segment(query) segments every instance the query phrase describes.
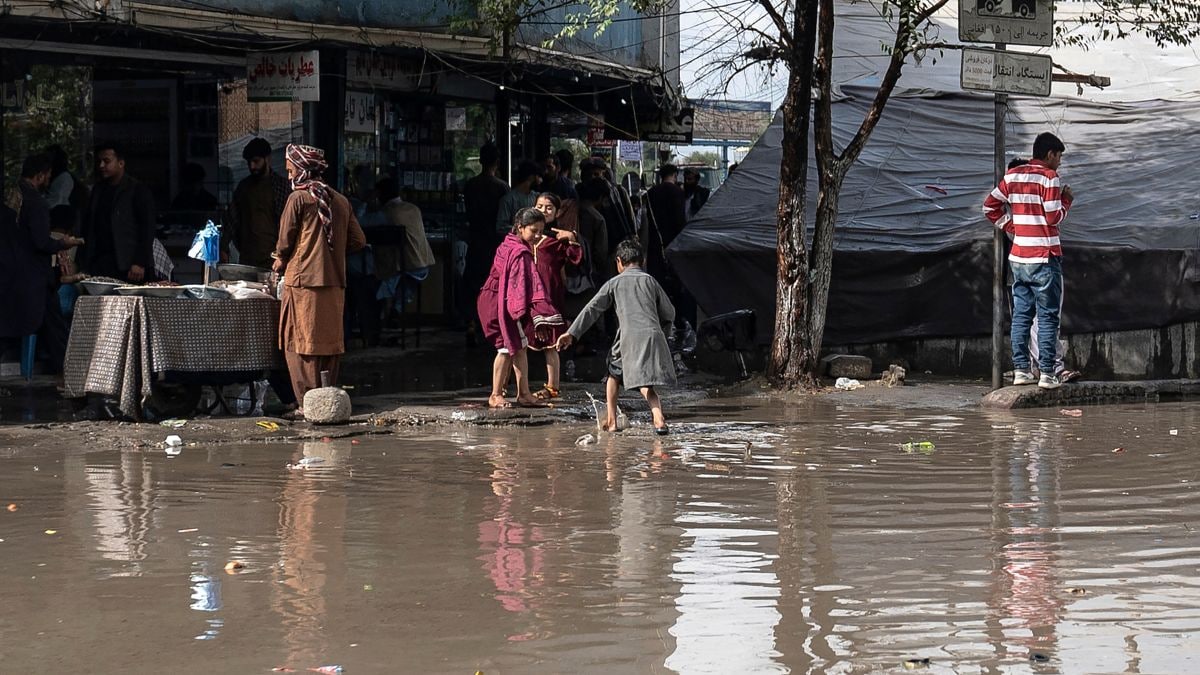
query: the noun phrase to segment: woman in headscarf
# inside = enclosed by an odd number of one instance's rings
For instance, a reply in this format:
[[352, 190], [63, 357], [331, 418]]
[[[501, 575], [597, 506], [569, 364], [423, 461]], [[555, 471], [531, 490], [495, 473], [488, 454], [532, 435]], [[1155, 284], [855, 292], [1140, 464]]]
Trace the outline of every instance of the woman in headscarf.
[[546, 217], [535, 208], [523, 208], [516, 213], [512, 229], [497, 249], [490, 273], [477, 299], [477, 309], [485, 338], [498, 350], [493, 367], [493, 385], [488, 406], [495, 408], [511, 407], [504, 395], [510, 371], [515, 371], [518, 406], [535, 407], [540, 405], [529, 390], [528, 347], [534, 328], [534, 315], [549, 314], [544, 289], [534, 266], [532, 246], [541, 237]]
[[529, 345], [531, 349], [542, 351], [545, 357], [547, 370], [547, 381], [543, 388], [534, 395], [544, 401], [559, 398], [561, 382], [561, 362], [555, 344], [567, 328], [565, 316], [567, 289], [567, 266], [577, 267], [584, 262], [584, 250], [575, 231], [575, 223], [564, 223], [560, 216], [562, 205], [560, 198], [552, 193], [547, 192], [538, 195], [534, 207], [545, 216], [546, 222], [544, 233], [532, 246], [536, 271], [545, 290], [548, 314], [534, 314], [535, 330]]
[[279, 341], [287, 362], [295, 394], [300, 402], [308, 391], [321, 386], [321, 371], [328, 371], [330, 386], [337, 381], [340, 356], [344, 351], [343, 328], [347, 252], [360, 251], [366, 244], [364, 235], [347, 199], [329, 187], [321, 177], [327, 166], [322, 149], [301, 145], [288, 145], [285, 165], [294, 190], [288, 198], [281, 217], [273, 269], [282, 276], [283, 289]]

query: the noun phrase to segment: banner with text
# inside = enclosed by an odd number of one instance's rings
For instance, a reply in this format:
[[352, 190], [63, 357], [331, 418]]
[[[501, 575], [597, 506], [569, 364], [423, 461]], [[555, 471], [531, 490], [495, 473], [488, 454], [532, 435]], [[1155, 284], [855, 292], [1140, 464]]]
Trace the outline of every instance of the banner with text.
[[252, 102], [283, 101], [319, 101], [319, 54], [316, 50], [303, 52], [289, 52], [258, 54], [250, 54], [247, 59], [248, 100]]

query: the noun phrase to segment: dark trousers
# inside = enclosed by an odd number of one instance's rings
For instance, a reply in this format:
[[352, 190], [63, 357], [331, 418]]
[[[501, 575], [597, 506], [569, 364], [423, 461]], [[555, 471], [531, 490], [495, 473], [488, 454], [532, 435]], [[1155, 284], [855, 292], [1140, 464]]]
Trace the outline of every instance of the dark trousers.
[[62, 313], [58, 295], [55, 289], [48, 289], [45, 294], [45, 306], [42, 324], [38, 331], [38, 344], [48, 358], [47, 363], [52, 373], [57, 374], [62, 372], [69, 335], [70, 327]]
[[348, 274], [347, 278], [346, 299], [344, 315], [344, 334], [348, 337], [355, 334], [356, 330], [368, 346], [378, 345], [381, 330], [379, 302], [375, 299], [379, 284], [373, 275]]

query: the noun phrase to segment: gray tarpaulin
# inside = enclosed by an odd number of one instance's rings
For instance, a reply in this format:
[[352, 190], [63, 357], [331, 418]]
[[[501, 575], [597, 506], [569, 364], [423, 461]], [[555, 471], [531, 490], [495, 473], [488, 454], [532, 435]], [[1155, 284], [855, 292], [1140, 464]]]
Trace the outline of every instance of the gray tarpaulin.
[[[992, 225], [981, 214], [982, 201], [992, 186], [992, 98], [958, 92], [938, 95], [920, 88], [908, 96], [894, 97], [856, 165], [850, 170], [841, 195], [826, 343], [861, 343], [913, 337], [981, 335], [990, 333]], [[1042, 131], [1056, 132], [1068, 146], [1060, 172], [1078, 198], [1063, 227], [1065, 287], [1064, 331], [1083, 332], [1156, 327], [1200, 318], [1200, 221], [1192, 218], [1200, 208], [1195, 186], [1200, 178], [1200, 111], [1193, 102], [1102, 103], [1065, 98], [1012, 100], [1008, 121], [1008, 157], [1028, 156], [1033, 138]], [[777, 245], [775, 223], [782, 129], [779, 118], [669, 249], [670, 260], [707, 314], [748, 308], [758, 311], [761, 337], [772, 333]], [[842, 148], [859, 124], [873, 92], [870, 87], [842, 86], [846, 98], [834, 104], [835, 141]], [[809, 224], [816, 204], [815, 165], [809, 164]]]

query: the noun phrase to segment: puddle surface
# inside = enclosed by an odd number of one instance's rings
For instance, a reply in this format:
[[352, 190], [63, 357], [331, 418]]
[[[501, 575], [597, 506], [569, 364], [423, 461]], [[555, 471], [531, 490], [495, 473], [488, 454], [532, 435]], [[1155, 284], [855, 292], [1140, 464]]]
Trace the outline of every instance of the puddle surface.
[[[843, 409], [835, 406], [755, 407], [737, 400], [724, 409], [707, 401], [703, 419], [674, 420], [675, 435], [661, 440], [640, 431], [580, 448], [574, 441], [587, 427], [447, 431], [302, 444], [187, 447], [179, 457], [138, 450], [83, 452], [47, 443], [31, 449], [0, 448], [0, 507], [13, 502], [16, 511], [0, 510], [0, 654], [6, 672], [248, 673], [342, 665], [347, 673], [432, 672], [538, 673], [631, 672], [721, 673], [902, 671], [905, 659], [930, 659], [929, 672], [1200, 672], [1200, 497], [1200, 404], [1087, 408], [1078, 420], [1047, 411], [1004, 413]], [[900, 446], [924, 441], [934, 449], [907, 453]]]

